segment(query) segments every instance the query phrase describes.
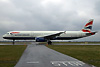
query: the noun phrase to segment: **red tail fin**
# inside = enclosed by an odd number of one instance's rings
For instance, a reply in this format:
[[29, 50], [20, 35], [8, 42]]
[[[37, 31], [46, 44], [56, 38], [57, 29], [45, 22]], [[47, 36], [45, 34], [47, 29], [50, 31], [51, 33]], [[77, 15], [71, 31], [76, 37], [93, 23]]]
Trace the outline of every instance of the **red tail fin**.
[[87, 32], [91, 33], [93, 23], [93, 19], [90, 19], [88, 23], [86, 24], [82, 30], [83, 32]]

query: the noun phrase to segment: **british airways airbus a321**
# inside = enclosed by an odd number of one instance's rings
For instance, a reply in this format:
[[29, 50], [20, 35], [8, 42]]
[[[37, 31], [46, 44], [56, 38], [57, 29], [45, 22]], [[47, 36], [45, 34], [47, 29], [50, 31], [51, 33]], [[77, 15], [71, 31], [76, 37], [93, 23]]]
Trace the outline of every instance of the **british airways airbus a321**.
[[13, 40], [13, 45], [14, 43], [14, 41], [17, 40], [32, 40], [32, 39], [36, 41], [37, 42], [47, 42], [49, 44], [53, 43], [50, 41], [53, 40], [68, 40], [81, 38], [93, 35], [98, 32], [91, 32], [92, 29], [93, 19], [90, 19], [88, 23], [86, 24], [82, 30], [78, 31], [11, 31], [6, 33], [8, 34], [3, 35], [4, 40], [5, 39], [9, 39]]

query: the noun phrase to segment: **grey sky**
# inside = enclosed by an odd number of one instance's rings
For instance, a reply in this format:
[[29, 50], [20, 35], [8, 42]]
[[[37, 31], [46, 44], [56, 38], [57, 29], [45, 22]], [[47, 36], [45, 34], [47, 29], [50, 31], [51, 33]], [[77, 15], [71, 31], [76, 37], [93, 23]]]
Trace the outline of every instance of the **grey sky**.
[[[21, 30], [30, 31], [41, 31], [45, 30], [46, 31], [53, 30], [58, 31], [63, 30], [70, 31], [81, 30], [88, 21], [89, 19], [93, 18], [94, 20], [93, 31], [99, 31], [100, 29], [100, 0], [0, 0], [0, 36], [2, 39], [2, 35], [9, 31], [13, 31], [17, 30], [17, 31]], [[99, 35], [100, 33], [99, 33], [94, 36], [86, 38], [80, 39], [81, 40], [100, 40], [100, 36]]]

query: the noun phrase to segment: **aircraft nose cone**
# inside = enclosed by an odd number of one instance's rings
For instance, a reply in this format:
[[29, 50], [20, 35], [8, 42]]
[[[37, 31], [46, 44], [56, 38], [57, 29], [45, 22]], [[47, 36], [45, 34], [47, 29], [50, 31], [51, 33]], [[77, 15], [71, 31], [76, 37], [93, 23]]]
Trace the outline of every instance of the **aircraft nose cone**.
[[6, 38], [6, 34], [2, 36], [4, 37], [3, 38], [5, 39]]

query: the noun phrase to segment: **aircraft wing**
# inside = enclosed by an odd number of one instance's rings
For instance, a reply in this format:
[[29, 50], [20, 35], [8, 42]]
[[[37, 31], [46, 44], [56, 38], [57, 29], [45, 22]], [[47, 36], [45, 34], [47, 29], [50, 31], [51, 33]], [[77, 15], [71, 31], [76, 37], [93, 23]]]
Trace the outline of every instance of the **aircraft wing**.
[[43, 36], [38, 36], [40, 37], [44, 37], [46, 39], [51, 39], [55, 37], [60, 35], [61, 34], [66, 32], [65, 30], [64, 32], [60, 32], [52, 34], [45, 35]]

